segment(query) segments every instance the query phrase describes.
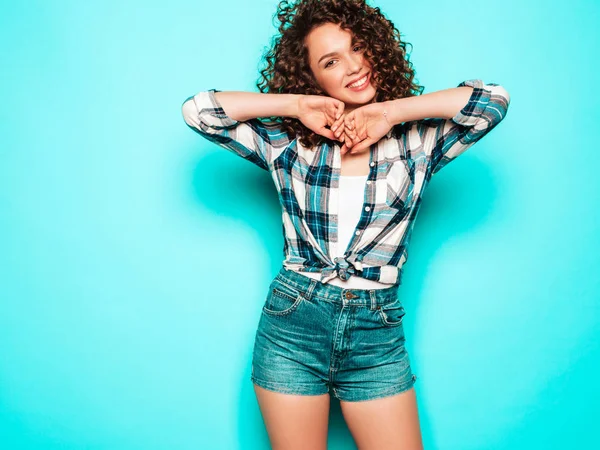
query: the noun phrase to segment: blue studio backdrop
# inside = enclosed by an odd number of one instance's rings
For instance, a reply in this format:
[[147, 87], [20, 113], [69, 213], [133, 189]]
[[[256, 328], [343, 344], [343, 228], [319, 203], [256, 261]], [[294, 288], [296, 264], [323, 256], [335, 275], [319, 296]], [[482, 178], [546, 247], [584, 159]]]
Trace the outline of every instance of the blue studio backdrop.
[[[185, 98], [207, 89], [256, 91], [260, 58], [276, 31], [273, 21], [277, 0], [124, 1], [33, 0], [0, 4], [0, 448], [13, 450], [96, 449], [125, 450], [186, 449], [269, 449], [269, 443], [250, 379], [253, 338], [270, 282], [282, 263], [281, 211], [269, 174], [195, 134], [184, 124], [180, 107]], [[496, 129], [437, 175], [428, 187], [414, 230], [400, 290], [407, 312], [404, 324], [414, 372], [425, 448], [445, 450], [600, 449], [596, 423], [600, 410], [600, 212], [599, 152], [597, 147], [600, 2], [590, 0], [477, 2], [433, 0], [426, 3], [373, 0], [413, 46], [410, 53], [419, 83], [429, 92], [452, 87], [469, 78], [502, 84], [512, 96], [508, 116]], [[355, 448], [337, 403], [331, 402], [329, 449]]]

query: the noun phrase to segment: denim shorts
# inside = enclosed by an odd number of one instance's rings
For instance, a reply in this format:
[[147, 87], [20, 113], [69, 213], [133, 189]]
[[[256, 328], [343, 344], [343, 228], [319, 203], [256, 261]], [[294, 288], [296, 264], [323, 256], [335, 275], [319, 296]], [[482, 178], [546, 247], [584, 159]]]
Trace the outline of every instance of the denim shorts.
[[318, 281], [282, 267], [270, 285], [257, 328], [252, 357], [252, 382], [263, 388], [282, 393], [306, 395], [321, 395], [331, 391], [336, 398], [345, 401], [361, 401], [393, 395], [410, 389], [418, 378], [412, 372], [402, 323], [405, 312], [402, 302], [398, 297], [398, 285], [380, 289], [347, 289]]

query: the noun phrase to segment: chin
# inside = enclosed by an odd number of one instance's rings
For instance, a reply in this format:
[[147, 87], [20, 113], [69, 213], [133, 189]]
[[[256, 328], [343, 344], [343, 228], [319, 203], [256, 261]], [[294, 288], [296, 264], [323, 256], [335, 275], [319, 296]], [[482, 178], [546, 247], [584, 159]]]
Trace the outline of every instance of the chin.
[[351, 105], [363, 105], [371, 103], [375, 97], [377, 93], [376, 89], [370, 88], [363, 92], [357, 93], [350, 93], [352, 94], [345, 93], [344, 98], [340, 99], [346, 104]]

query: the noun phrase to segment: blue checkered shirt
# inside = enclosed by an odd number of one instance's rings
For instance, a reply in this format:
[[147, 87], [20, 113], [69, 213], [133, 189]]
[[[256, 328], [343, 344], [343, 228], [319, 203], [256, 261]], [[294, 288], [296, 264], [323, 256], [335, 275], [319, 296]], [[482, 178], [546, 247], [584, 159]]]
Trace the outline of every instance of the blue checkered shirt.
[[270, 173], [276, 188], [282, 209], [284, 244], [284, 267], [301, 272], [320, 272], [321, 282], [325, 283], [335, 277], [346, 280], [352, 275], [388, 284], [400, 284], [402, 269], [408, 257], [407, 248], [424, 191], [433, 175], [491, 131], [506, 115], [510, 100], [509, 94], [502, 86], [476, 79], [462, 82], [458, 86], [470, 86], [474, 88], [466, 105], [451, 119], [431, 118], [401, 123], [370, 148], [370, 172], [367, 179], [361, 216], [343, 257], [331, 258], [331, 245], [337, 242], [339, 183], [341, 164], [340, 144], [331, 146], [325, 143], [314, 149], [304, 148], [297, 138], [288, 136], [277, 123], [257, 120], [237, 121], [227, 116], [214, 94], [217, 89], [200, 92], [186, 99], [182, 106], [182, 114], [187, 125], [206, 139], [238, 155]]

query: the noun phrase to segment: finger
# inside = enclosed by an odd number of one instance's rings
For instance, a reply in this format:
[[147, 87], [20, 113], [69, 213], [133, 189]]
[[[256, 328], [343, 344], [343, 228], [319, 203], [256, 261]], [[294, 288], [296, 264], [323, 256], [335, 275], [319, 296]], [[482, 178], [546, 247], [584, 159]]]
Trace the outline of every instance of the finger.
[[344, 125], [348, 130], [351, 122], [351, 118], [353, 114], [353, 112], [344, 115]]
[[328, 106], [326, 114], [331, 117], [332, 124], [333, 123], [334, 123], [342, 116], [343, 112], [344, 106], [343, 102], [339, 101], [336, 100], [335, 102], [331, 102]]
[[324, 112], [325, 120], [327, 126], [332, 127], [336, 120], [335, 117], [335, 110], [326, 109]]
[[346, 147], [346, 149], [349, 149], [351, 147], [352, 143], [352, 142], [348, 135], [344, 132], [343, 134], [342, 132], [341, 138], [340, 138]]
[[351, 152], [349, 153], [353, 154], [357, 153], [365, 149], [370, 147], [374, 142], [374, 140], [372, 139], [368, 139], [362, 141], [352, 148]]
[[318, 134], [320, 134], [332, 140], [335, 140], [336, 138], [331, 130], [328, 129], [324, 126], [319, 129]]
[[355, 131], [354, 130], [346, 129], [346, 131], [347, 137], [348, 137], [353, 141], [357, 140], [357, 136]]
[[343, 128], [342, 126], [344, 122], [344, 118], [343, 117], [339, 117], [334, 123], [331, 128], [334, 133], [339, 137], [343, 130]]
[[338, 118], [337, 116], [338, 114], [338, 108], [337, 103], [332, 101], [327, 103], [324, 112], [324, 114], [326, 117], [327, 124], [331, 127], [334, 125]]
[[343, 142], [347, 143], [345, 144], [347, 145], [351, 145], [351, 139], [347, 131], [343, 131], [341, 138], [343, 137]]
[[368, 138], [367, 128], [364, 124], [363, 126], [356, 130], [356, 134], [359, 140], [362, 141]]
[[349, 115], [347, 115], [344, 122], [345, 123], [345, 127], [350, 130], [354, 129], [355, 123], [354, 125], [354, 120], [353, 116]]
[[332, 122], [336, 119], [337, 109], [337, 107], [336, 102], [332, 101], [327, 101], [326, 103], [325, 112], [328, 117], [332, 118]]
[[344, 110], [345, 106], [344, 102], [339, 101], [337, 105], [337, 109], [335, 117], [338, 119], [341, 117]]
[[360, 138], [356, 133], [352, 133], [351, 135], [352, 143], [352, 148], [354, 149], [355, 146], [360, 143], [363, 139]]

